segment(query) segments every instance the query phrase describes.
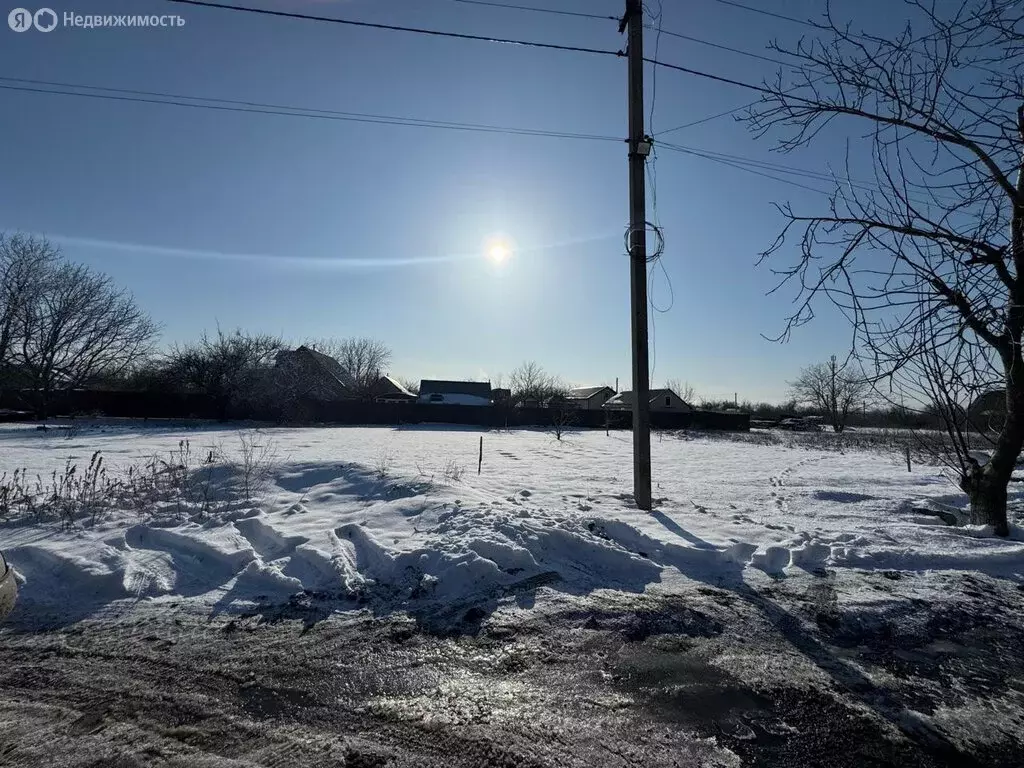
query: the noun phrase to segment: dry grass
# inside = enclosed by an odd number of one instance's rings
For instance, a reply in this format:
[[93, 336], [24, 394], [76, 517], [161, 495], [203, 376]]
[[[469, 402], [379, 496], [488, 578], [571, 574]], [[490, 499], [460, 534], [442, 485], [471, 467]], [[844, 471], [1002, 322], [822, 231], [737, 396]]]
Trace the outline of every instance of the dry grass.
[[263, 492], [276, 466], [277, 453], [273, 441], [257, 431], [239, 434], [240, 447], [236, 456], [229, 456], [220, 445], [210, 446], [197, 453], [189, 440], [183, 439], [166, 456], [156, 456], [116, 473], [109, 471], [99, 450], [93, 453], [88, 464], [82, 467], [69, 460], [62, 473], [54, 471], [48, 479], [37, 474], [32, 478], [24, 468], [0, 475], [0, 524], [15, 525], [57, 523], [65, 530], [81, 525], [95, 525], [113, 511], [132, 511], [145, 520], [204, 520], [214, 514], [248, 502]]

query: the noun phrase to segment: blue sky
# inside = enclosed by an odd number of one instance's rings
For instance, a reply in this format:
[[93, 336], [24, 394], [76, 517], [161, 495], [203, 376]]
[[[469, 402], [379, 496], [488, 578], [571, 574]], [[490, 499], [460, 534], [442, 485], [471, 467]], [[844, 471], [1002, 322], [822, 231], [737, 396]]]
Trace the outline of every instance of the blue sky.
[[[107, 272], [130, 289], [164, 328], [163, 343], [188, 340], [217, 325], [281, 334], [287, 338], [371, 335], [394, 349], [393, 373], [410, 378], [494, 377], [530, 359], [576, 384], [630, 381], [629, 268], [622, 244], [628, 209], [626, 144], [258, 115], [0, 89], [0, 229], [47, 234], [72, 258]], [[620, 59], [346, 27], [145, 0], [99, 0], [52, 9], [82, 14], [175, 13], [186, 19], [184, 28], [58, 28], [50, 33], [0, 31], [0, 76], [399, 116], [615, 136], [626, 133], [626, 64]], [[766, 296], [774, 278], [754, 262], [782, 225], [771, 203], [790, 201], [808, 211], [822, 204], [820, 195], [705, 160], [662, 150], [657, 163], [657, 214], [665, 233], [664, 271], [654, 270], [652, 298], [660, 307], [675, 299], [668, 313], [652, 312], [653, 384], [673, 378], [688, 380], [702, 396], [779, 399], [800, 367], [848, 350], [850, 330], [828, 310], [783, 346], [760, 337], [781, 330], [790, 294]], [[449, 0], [246, 0], [252, 5], [379, 22], [613, 49], [624, 44], [613, 22], [473, 6]], [[663, 27], [760, 54], [773, 37], [793, 42], [807, 29], [710, 0], [665, 3]], [[654, 133], [750, 102], [755, 93], [666, 70], [646, 82]], [[665, 136], [674, 143], [822, 170], [843, 164], [835, 142], [781, 159], [728, 116]], [[773, 74], [773, 65], [662, 35], [660, 59], [755, 83]], [[817, 11], [815, 0], [746, 0], [750, 4], [806, 19]], [[497, 268], [483, 256], [483, 243], [498, 232], [516, 243], [514, 258]], [[611, 15], [621, 12], [619, 0], [558, 0], [549, 7]]]

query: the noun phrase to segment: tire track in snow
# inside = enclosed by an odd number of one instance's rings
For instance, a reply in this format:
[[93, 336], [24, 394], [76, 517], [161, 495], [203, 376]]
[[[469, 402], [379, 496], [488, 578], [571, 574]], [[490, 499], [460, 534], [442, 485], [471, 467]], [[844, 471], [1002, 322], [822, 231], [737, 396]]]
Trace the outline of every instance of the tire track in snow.
[[262, 518], [258, 516], [235, 520], [233, 525], [264, 560], [272, 560], [291, 555], [299, 545], [306, 544], [310, 540], [302, 535], [288, 536], [283, 534], [269, 524]]

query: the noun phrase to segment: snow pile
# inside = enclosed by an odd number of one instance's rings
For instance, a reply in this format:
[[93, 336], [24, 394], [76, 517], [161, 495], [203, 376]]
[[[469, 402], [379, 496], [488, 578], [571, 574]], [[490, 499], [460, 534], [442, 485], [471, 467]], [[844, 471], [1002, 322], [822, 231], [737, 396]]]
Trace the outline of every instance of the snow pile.
[[[281, 599], [302, 590], [385, 611], [432, 601], [441, 604], [496, 598], [540, 582], [573, 595], [606, 588], [639, 593], [652, 584], [681, 577], [717, 584], [743, 581], [754, 570], [776, 577], [834, 569], [978, 571], [1021, 580], [1024, 562], [1022, 538], [994, 539], [978, 528], [948, 526], [932, 510], [963, 516], [964, 501], [935, 468], [908, 473], [894, 457], [864, 453], [819, 452], [708, 439], [662, 440], [652, 444], [656, 503], [653, 513], [637, 511], [630, 500], [630, 441], [625, 433], [582, 432], [560, 441], [536, 431], [482, 433], [472, 429], [341, 428], [268, 430], [280, 457], [257, 504], [230, 504], [202, 513], [155, 519], [136, 510], [110, 514], [95, 525], [64, 532], [51, 525], [0, 527], [0, 545], [23, 581], [20, 610], [82, 615], [123, 599], [191, 600], [208, 606]], [[43, 474], [100, 450], [114, 471], [171, 450], [186, 436], [200, 449], [233, 441], [231, 430], [91, 429], [68, 440], [14, 426], [0, 428], [10, 464]], [[462, 472], [475, 464], [480, 434], [485, 436], [482, 474]]]

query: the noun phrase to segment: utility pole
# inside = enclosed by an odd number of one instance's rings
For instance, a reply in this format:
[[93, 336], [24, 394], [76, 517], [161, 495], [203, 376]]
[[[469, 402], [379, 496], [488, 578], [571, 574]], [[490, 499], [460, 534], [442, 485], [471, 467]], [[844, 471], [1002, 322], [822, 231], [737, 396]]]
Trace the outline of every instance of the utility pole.
[[652, 508], [650, 434], [650, 413], [648, 339], [645, 174], [645, 162], [651, 145], [644, 128], [643, 83], [643, 23], [642, 0], [626, 0], [620, 32], [628, 28], [628, 143], [630, 214], [629, 234], [631, 301], [633, 401], [633, 463], [634, 497], [637, 507], [648, 511]]

